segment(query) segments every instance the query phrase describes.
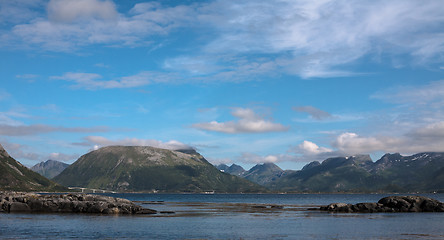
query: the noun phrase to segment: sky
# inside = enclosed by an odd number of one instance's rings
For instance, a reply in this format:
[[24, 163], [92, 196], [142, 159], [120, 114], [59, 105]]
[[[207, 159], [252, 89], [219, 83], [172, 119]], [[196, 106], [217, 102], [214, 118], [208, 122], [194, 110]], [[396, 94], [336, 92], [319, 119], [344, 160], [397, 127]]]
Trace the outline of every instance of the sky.
[[439, 0], [346, 1], [336, 0], [251, 1], [219, 0], [212, 1], [68, 0], [0, 0], [0, 143], [15, 159], [28, 166], [50, 159], [71, 163], [90, 151], [109, 145], [141, 145], [171, 149], [194, 148], [213, 164], [238, 164], [248, 169], [258, 163], [272, 162], [284, 169], [299, 169], [311, 161], [321, 161], [330, 157], [369, 154], [375, 161], [385, 153], [399, 153], [406, 155], [428, 151], [444, 151], [444, 3]]

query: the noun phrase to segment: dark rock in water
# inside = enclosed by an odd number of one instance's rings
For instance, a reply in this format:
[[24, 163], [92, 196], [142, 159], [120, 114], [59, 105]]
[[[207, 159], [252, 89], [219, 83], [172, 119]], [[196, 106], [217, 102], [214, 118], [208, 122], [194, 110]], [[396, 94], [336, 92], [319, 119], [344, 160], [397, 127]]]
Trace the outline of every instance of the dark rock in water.
[[162, 211], [159, 213], [164, 214], [175, 214], [175, 212], [173, 211]]
[[320, 210], [332, 212], [359, 213], [367, 213], [390, 212], [444, 212], [444, 203], [437, 200], [426, 197], [418, 196], [391, 196], [380, 199], [377, 203], [360, 203], [356, 204], [334, 203], [321, 207]]
[[268, 207], [260, 205], [255, 205], [253, 206], [252, 207], [252, 208], [263, 209], [264, 209]]
[[154, 214], [158, 212], [151, 209], [147, 209], [135, 204], [128, 200], [124, 199], [97, 195], [75, 194], [62, 194], [42, 195], [33, 193], [13, 192], [0, 192], [0, 212], [4, 212], [8, 213], [17, 212], [66, 213], [89, 213], [112, 214]]

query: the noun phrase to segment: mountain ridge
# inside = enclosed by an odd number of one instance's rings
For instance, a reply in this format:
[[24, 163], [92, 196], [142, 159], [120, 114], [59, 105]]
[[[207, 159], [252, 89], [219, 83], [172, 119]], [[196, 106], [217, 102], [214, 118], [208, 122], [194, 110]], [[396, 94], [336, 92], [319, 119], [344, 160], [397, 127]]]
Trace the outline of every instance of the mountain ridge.
[[398, 153], [390, 154], [386, 154], [374, 163], [368, 155], [345, 157], [328, 158], [321, 163], [310, 162], [302, 169], [277, 180], [268, 185], [269, 188], [282, 191], [305, 192], [429, 192], [444, 191], [444, 153], [438, 152], [426, 152], [410, 155], [412, 156], [403, 156]]
[[187, 150], [185, 151], [181, 150], [177, 151], [144, 146], [109, 146], [88, 153], [82, 156], [75, 162], [54, 178], [55, 181], [67, 186], [95, 188], [126, 192], [129, 191], [150, 192], [154, 191], [165, 192], [250, 192], [267, 191], [264, 187], [255, 184], [243, 179], [227, 174], [221, 172], [212, 165], [201, 155], [195, 151]]
[[444, 153], [440, 152], [424, 152], [407, 156], [403, 156], [398, 153], [387, 153], [374, 162], [369, 155], [358, 155], [342, 157], [334, 157], [326, 159], [321, 162], [317, 161], [313, 161], [307, 164], [300, 170], [295, 171], [291, 170], [282, 170], [273, 163], [257, 164], [249, 170], [242, 172], [239, 176], [262, 185], [273, 191], [282, 192], [311, 192], [316, 193], [349, 192], [444, 192]]

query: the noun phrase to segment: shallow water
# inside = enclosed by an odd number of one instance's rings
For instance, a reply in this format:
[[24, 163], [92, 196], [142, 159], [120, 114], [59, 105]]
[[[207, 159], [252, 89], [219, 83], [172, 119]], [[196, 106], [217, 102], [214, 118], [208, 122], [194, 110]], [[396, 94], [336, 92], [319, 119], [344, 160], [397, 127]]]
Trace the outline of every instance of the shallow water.
[[[174, 214], [166, 213], [155, 215], [119, 216], [68, 214], [0, 214], [0, 239], [55, 239], [80, 238], [89, 239], [93, 238], [110, 239], [270, 239], [417, 239], [444, 239], [444, 213], [388, 213], [366, 214], [335, 214], [311, 210], [306, 208], [337, 202], [355, 203], [362, 202], [375, 202], [387, 195], [365, 194], [213, 194], [106, 194], [117, 197], [123, 197], [137, 202], [145, 207], [163, 211], [174, 211]], [[444, 194], [426, 195], [444, 202]]]

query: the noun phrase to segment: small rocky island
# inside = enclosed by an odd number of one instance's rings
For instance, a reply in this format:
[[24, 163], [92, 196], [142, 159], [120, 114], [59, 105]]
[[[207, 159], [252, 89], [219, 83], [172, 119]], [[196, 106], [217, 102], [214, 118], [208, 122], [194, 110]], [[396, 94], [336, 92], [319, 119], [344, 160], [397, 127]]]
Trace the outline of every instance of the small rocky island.
[[9, 213], [17, 212], [42, 213], [81, 213], [116, 214], [156, 214], [157, 210], [147, 209], [135, 204], [129, 200], [105, 196], [75, 193], [63, 194], [42, 194], [19, 192], [0, 192], [0, 212]]
[[355, 204], [337, 203], [333, 203], [326, 206], [321, 207], [320, 210], [331, 212], [346, 213], [370, 213], [393, 212], [444, 212], [444, 203], [434, 199], [426, 197], [420, 196], [391, 196], [380, 199], [377, 203], [359, 203]]

